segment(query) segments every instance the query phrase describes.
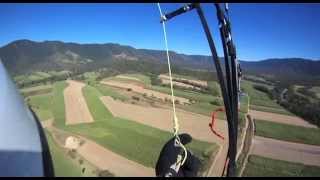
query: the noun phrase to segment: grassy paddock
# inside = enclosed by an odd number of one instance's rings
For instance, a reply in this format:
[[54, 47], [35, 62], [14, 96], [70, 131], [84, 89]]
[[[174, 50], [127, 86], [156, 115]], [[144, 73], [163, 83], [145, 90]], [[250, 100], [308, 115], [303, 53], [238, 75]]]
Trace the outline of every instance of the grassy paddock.
[[250, 97], [250, 104], [261, 106], [270, 107], [276, 108], [283, 109], [283, 108], [270, 98], [266, 93], [256, 90], [253, 86], [255, 83], [249, 81], [243, 80], [242, 79], [241, 86], [241, 87], [245, 93], [246, 92]]
[[282, 140], [300, 143], [315, 145], [320, 145], [320, 129], [318, 128], [309, 128], [298, 126], [283, 124], [266, 121], [260, 120], [255, 120], [256, 126], [256, 134], [260, 136]]
[[[98, 170], [98, 169], [78, 154], [76, 152], [72, 158], [68, 153], [68, 150], [61, 147], [55, 142], [50, 132], [46, 130], [47, 131], [45, 131], [49, 146], [51, 155], [53, 160], [53, 164], [56, 178], [57, 177], [64, 177], [68, 176], [73, 177], [92, 177], [97, 176]], [[86, 169], [82, 173], [83, 168]]]
[[290, 112], [282, 108], [278, 108], [266, 107], [262, 106], [250, 105], [250, 109], [260, 111], [274, 113], [278, 114], [289, 115], [293, 116], [295, 115]]
[[65, 125], [65, 111], [64, 96], [63, 92], [66, 87], [67, 87], [67, 83], [65, 81], [55, 82], [53, 89], [52, 108], [52, 110], [54, 118], [54, 125], [58, 127], [63, 128]]
[[145, 75], [139, 74], [122, 74], [122, 75], [136, 78], [142, 81], [144, 84], [148, 85], [152, 84], [151, 83], [150, 77]]
[[42, 89], [30, 91], [21, 91], [21, 94], [25, 97], [33, 96], [38, 95], [47, 94], [52, 92], [52, 88], [45, 88], [47, 89]]
[[38, 117], [41, 121], [46, 120], [47, 120], [53, 117], [52, 110], [51, 112], [52, 100], [52, 95], [50, 94], [44, 94], [46, 95], [42, 95], [32, 96], [27, 98], [27, 102], [35, 112]]
[[55, 176], [60, 177], [65, 177], [65, 176], [69, 177], [73, 177], [82, 176], [81, 169], [74, 163], [67, 156], [63, 151], [62, 149], [58, 147], [54, 141], [52, 136], [51, 135], [48, 131], [46, 131], [46, 135], [50, 150], [50, 152], [52, 157], [55, 175]]
[[119, 99], [125, 101], [131, 99], [128, 97], [118, 93], [108, 86], [103, 84], [98, 84], [94, 86], [96, 87], [94, 88], [97, 88], [100, 93], [105, 96], [110, 96], [116, 99]]
[[247, 176], [264, 177], [279, 177], [283, 176], [288, 177], [288, 176], [292, 177], [299, 176], [297, 177], [312, 176], [320, 176], [320, 167], [314, 166], [310, 166], [298, 163], [294, 163], [285, 161], [272, 159], [258, 156], [254, 155], [250, 155], [248, 159], [248, 162], [244, 171], [243, 176]]
[[[83, 125], [83, 124], [68, 126], [65, 128], [72, 132], [80, 134], [92, 139], [103, 146], [129, 159], [137, 162], [149, 167], [155, 167], [155, 164], [161, 149], [165, 142], [172, 136], [171, 133], [125, 119], [113, 117], [107, 108], [102, 103], [99, 98], [102, 94], [95, 88], [91, 86], [86, 86], [83, 90], [84, 95], [88, 105], [89, 109], [96, 122]], [[194, 140], [189, 146], [192, 151], [199, 157], [201, 158], [204, 165], [208, 163], [209, 156], [212, 152], [216, 152], [217, 148], [215, 144]]]

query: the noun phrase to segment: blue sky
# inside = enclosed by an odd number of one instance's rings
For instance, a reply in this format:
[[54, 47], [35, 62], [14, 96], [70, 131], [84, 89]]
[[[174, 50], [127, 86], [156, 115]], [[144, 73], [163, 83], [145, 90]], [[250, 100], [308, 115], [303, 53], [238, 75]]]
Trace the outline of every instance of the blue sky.
[[[156, 4], [143, 3], [129, 4], [53, 4], [48, 3], [44, 4], [0, 4], [0, 47], [19, 39], [28, 39], [36, 41], [57, 40], [68, 42], [89, 43], [105, 43], [110, 42], [133, 46], [137, 48], [156, 49], [164, 49], [163, 35], [159, 18], [159, 14]], [[259, 60], [267, 58], [301, 57], [303, 58], [320, 59], [320, 4], [247, 4], [229, 4], [233, 31], [233, 37], [237, 47], [238, 57], [245, 60]], [[167, 28], [169, 48], [180, 53], [209, 55], [210, 51], [198, 17], [196, 11], [191, 11], [172, 20], [167, 23]], [[203, 4], [204, 10], [212, 32], [220, 56], [223, 56], [214, 5], [210, 4]], [[164, 12], [168, 12], [180, 7], [181, 3], [174, 4], [162, 3], [161, 7]]]

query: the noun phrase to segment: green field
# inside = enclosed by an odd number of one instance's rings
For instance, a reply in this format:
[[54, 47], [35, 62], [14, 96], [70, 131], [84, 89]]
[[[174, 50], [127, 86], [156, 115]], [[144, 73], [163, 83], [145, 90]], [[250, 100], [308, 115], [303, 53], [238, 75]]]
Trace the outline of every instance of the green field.
[[37, 95], [46, 94], [51, 93], [52, 89], [52, 85], [50, 84], [46, 85], [43, 85], [31, 87], [20, 89], [21, 94], [25, 97]]
[[65, 125], [65, 108], [63, 90], [67, 87], [67, 83], [64, 81], [59, 81], [61, 82], [56, 82], [54, 85], [52, 94], [52, 111], [54, 118], [54, 125], [58, 127], [64, 127]]
[[48, 85], [41, 85], [33, 87], [31, 87], [20, 89], [21, 92], [30, 92], [39, 90], [52, 88], [52, 85], [50, 84], [46, 84]]
[[123, 101], [129, 100], [129, 97], [123, 95], [113, 90], [109, 86], [102, 84], [96, 84], [94, 87], [98, 89], [101, 94], [105, 96], [110, 96], [114, 98], [115, 99], [119, 99]]
[[293, 142], [308, 144], [315, 145], [320, 145], [320, 129], [318, 128], [309, 128], [298, 126], [283, 124], [266, 121], [260, 120], [255, 120], [256, 128], [256, 135], [281, 140]]
[[144, 84], [148, 85], [152, 84], [151, 83], [150, 77], [146, 76], [147, 75], [137, 74], [122, 74], [122, 75], [136, 78], [142, 81]]
[[53, 117], [52, 110], [51, 112], [52, 100], [52, 95], [50, 94], [44, 94], [46, 95], [42, 95], [30, 96], [27, 100], [28, 103], [35, 112], [38, 117], [41, 121], [46, 120], [47, 120]]
[[[66, 126], [64, 125], [65, 119], [64, 114], [65, 116], [63, 97], [62, 91], [66, 85], [63, 81], [55, 84], [53, 92], [55, 98], [53, 98], [53, 112], [55, 119], [54, 123], [65, 130], [85, 136], [113, 151], [125, 157], [150, 167], [154, 167], [161, 148], [168, 139], [172, 136], [170, 133], [125, 119], [113, 117], [100, 100], [99, 97], [103, 94], [93, 86], [86, 86], [83, 90], [84, 95], [91, 113], [95, 120], [95, 123]], [[195, 140], [189, 145], [189, 146], [192, 151], [200, 157], [205, 165], [209, 159], [208, 155], [217, 150], [217, 145]], [[107, 95], [107, 90], [103, 95]]]
[[[45, 132], [49, 146], [50, 151], [53, 162], [55, 176], [58, 177], [92, 177], [97, 176], [97, 168], [95, 167], [83, 158], [77, 154], [74, 155], [73, 158], [69, 155], [68, 154], [68, 150], [65, 149], [60, 147], [59, 146], [54, 140], [51, 133], [49, 133], [46, 129]], [[83, 173], [82, 171], [84, 167], [85, 171]], [[80, 158], [82, 162], [80, 163]]]
[[294, 163], [280, 160], [276, 160], [268, 158], [266, 158], [254, 155], [250, 155], [248, 159], [248, 162], [246, 166], [242, 176], [245, 177], [299, 177], [312, 177], [316, 176], [316, 177], [320, 176], [320, 167], [314, 166], [310, 166], [298, 163]]
[[256, 90], [253, 86], [254, 84], [258, 84], [249, 81], [243, 80], [241, 82], [241, 86], [242, 90], [250, 96], [250, 104], [251, 104], [259, 106], [263, 106], [267, 107], [283, 109], [283, 108], [270, 98], [266, 93]]
[[250, 109], [259, 111], [268, 112], [279, 114], [288, 115], [295, 116], [295, 115], [288, 111], [283, 108], [275, 108], [262, 106], [252, 105], [250, 103]]
[[[174, 89], [174, 92], [175, 96], [182, 97], [195, 101], [190, 105], [177, 105], [179, 108], [192, 112], [208, 116], [211, 116], [212, 112], [215, 110], [224, 106], [221, 98], [213, 95], [207, 94], [202, 93], [189, 90]], [[144, 75], [138, 74], [126, 74], [124, 75], [138, 78], [144, 82], [148, 89], [149, 89], [164, 93], [171, 95], [171, 91], [169, 87], [163, 86], [151, 86], [150, 82], [150, 78]], [[240, 113], [247, 113], [248, 109], [248, 101], [247, 96], [241, 98], [241, 106]], [[210, 81], [209, 84], [214, 90], [216, 92], [220, 92], [219, 86], [216, 82]], [[132, 80], [128, 80], [119, 78], [111, 77], [107, 79], [111, 79], [116, 80], [123, 82], [132, 82]], [[218, 118], [221, 119], [225, 119], [225, 114], [224, 112], [218, 113]], [[214, 102], [217, 104], [210, 104]], [[182, 77], [186, 78], [186, 76]]]
[[[86, 125], [78, 125], [67, 128], [73, 132], [79, 133], [93, 139], [100, 144], [117, 153], [127, 158], [138, 162], [147, 166], [153, 167], [155, 166], [155, 162], [162, 147], [167, 139], [171, 136], [170, 133], [163, 131], [128, 120], [120, 118], [115, 118], [105, 107], [99, 98], [102, 94], [96, 89], [90, 86], [86, 86], [83, 91], [90, 110], [96, 122]], [[191, 149], [197, 154], [201, 156], [203, 151], [212, 151], [217, 147], [204, 142], [197, 141], [195, 140], [191, 145]]]
[[53, 138], [49, 132], [45, 130], [47, 139], [49, 145], [50, 151], [52, 157], [54, 168], [54, 170], [55, 176], [60, 177], [66, 177], [64, 176], [71, 177], [82, 176], [81, 169], [73, 162], [71, 160], [63, 151], [62, 149], [58, 147], [58, 145], [54, 142]]
[[18, 84], [27, 83], [33, 82], [31, 81], [36, 81], [49, 78], [50, 77], [58, 77], [63, 76], [71, 72], [67, 71], [51, 71], [47, 72], [37, 71], [36, 72], [28, 73], [29, 74], [19, 75], [14, 77], [14, 81]]

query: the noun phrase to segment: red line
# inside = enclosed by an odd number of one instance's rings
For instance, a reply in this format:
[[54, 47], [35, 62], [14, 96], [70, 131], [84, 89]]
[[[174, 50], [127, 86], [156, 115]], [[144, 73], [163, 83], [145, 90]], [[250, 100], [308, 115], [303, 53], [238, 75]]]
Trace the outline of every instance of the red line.
[[215, 111], [213, 111], [212, 116], [212, 121], [213, 122], [209, 123], [209, 126], [211, 130], [213, 133], [214, 134], [223, 140], [224, 140], [224, 137], [219, 133], [215, 130], [214, 131], [215, 116], [215, 115], [218, 111], [222, 112], [225, 110], [222, 108], [220, 108]]

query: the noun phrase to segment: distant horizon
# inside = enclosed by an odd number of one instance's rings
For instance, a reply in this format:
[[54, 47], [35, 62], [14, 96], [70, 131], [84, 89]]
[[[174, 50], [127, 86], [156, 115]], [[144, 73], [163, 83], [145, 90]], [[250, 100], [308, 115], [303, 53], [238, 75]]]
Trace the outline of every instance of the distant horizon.
[[[10, 3], [0, 4], [1, 30], [0, 46], [4, 45], [17, 39], [31, 39], [37, 41], [60, 39], [64, 42], [93, 43], [116, 42], [140, 49], [147, 49], [164, 50], [165, 46], [159, 11], [156, 3], [32, 3], [28, 4]], [[279, 58], [298, 57], [316, 60], [320, 60], [320, 50], [318, 45], [320, 41], [320, 21], [315, 21], [320, 18], [320, 4], [296, 3], [229, 3], [229, 10], [232, 28], [232, 37], [236, 46], [238, 58], [253, 61], [274, 57]], [[166, 26], [169, 49], [188, 55], [211, 55], [210, 49], [199, 18], [196, 11], [191, 11], [167, 22]], [[218, 55], [223, 57], [223, 52], [215, 7], [210, 3], [203, 3], [202, 6], [215, 43]], [[180, 7], [185, 3], [160, 3], [163, 12], [168, 13]]]
[[[24, 41], [22, 40], [30, 41], [38, 43], [50, 42], [54, 42], [71, 43], [82, 45], [97, 44], [97, 45], [110, 44], [117, 44], [123, 46], [127, 46], [131, 47], [135, 49], [140, 49], [161, 51], [165, 51], [162, 49], [158, 49], [142, 48], [138, 48], [131, 45], [118, 43], [119, 42], [78, 42], [72, 41], [54, 40], [41, 40], [23, 39], [16, 39], [18, 40], [14, 40], [4, 45], [0, 46], [0, 48], [2, 48], [8, 45], [17, 41]], [[237, 60], [248, 62], [257, 62], [266, 60], [277, 59], [302, 59], [314, 61], [320, 61], [320, 57], [319, 59], [315, 59], [306, 57], [295, 57], [291, 56], [293, 57], [270, 57], [262, 59], [257, 59], [259, 60], [253, 59], [248, 60], [246, 59], [239, 59]], [[174, 50], [169, 50], [178, 54], [184, 55], [195, 56], [210, 56], [211, 58], [211, 55], [203, 54], [190, 54]]]

